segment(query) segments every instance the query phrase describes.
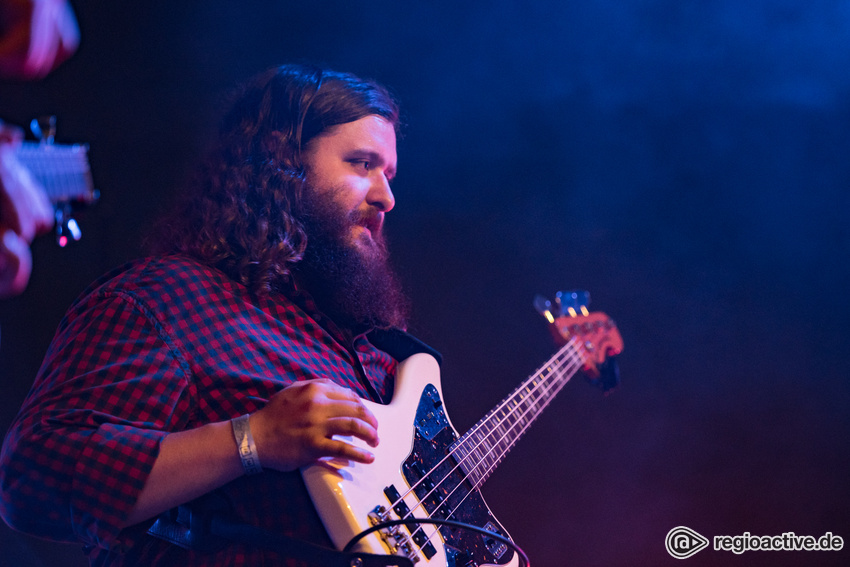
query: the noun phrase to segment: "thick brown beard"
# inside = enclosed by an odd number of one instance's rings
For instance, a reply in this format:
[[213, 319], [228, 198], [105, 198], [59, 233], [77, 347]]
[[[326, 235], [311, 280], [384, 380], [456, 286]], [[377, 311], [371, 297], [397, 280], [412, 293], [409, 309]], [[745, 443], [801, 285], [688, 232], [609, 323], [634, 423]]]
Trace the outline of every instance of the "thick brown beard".
[[351, 241], [352, 229], [357, 224], [355, 215], [341, 209], [332, 199], [334, 191], [320, 192], [328, 197], [323, 198], [309, 187], [305, 187], [303, 195], [303, 216], [301, 220], [307, 236], [307, 246], [303, 258], [294, 271], [297, 279], [304, 283], [307, 291], [312, 295], [320, 309], [338, 325], [356, 333], [371, 328], [406, 328], [409, 309], [409, 303], [390, 264], [387, 246], [382, 231], [372, 234], [371, 242], [361, 244], [370, 247], [366, 251]]

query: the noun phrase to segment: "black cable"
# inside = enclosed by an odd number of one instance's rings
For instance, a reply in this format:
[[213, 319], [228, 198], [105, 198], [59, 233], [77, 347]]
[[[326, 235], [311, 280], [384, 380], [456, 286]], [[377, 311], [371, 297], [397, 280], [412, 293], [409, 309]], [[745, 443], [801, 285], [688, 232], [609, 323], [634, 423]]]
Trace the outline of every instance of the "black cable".
[[342, 550], [345, 553], [350, 552], [354, 545], [366, 536], [371, 534], [384, 528], [400, 525], [408, 526], [422, 524], [443, 525], [473, 531], [492, 538], [505, 544], [517, 553], [521, 561], [522, 567], [530, 567], [530, 561], [527, 556], [518, 545], [508, 538], [475, 525], [449, 520], [413, 517], [406, 519], [390, 520], [379, 523], [361, 532], [352, 538]]

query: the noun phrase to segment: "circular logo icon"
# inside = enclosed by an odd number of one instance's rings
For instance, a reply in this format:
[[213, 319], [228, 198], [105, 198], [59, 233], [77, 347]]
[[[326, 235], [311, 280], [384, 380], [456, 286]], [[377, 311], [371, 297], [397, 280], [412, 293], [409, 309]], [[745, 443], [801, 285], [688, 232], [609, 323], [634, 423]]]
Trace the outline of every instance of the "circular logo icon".
[[674, 528], [668, 532], [665, 541], [665, 545], [666, 549], [671, 556], [678, 559], [687, 559], [708, 546], [709, 540], [693, 530], [684, 526], [680, 526]]

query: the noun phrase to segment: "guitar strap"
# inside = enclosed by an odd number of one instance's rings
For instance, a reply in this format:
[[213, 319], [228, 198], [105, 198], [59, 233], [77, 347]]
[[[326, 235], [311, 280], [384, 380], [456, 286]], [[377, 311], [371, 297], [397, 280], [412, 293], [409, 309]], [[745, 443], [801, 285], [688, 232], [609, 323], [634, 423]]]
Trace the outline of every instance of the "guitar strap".
[[[204, 552], [214, 552], [233, 542], [246, 543], [259, 548], [277, 552], [286, 557], [328, 567], [413, 567], [413, 563], [409, 558], [396, 555], [378, 555], [363, 553], [343, 552], [280, 534], [275, 534], [249, 524], [235, 521], [230, 517], [230, 507], [226, 497], [215, 491], [200, 498], [161, 514], [150, 528], [148, 534], [184, 548]], [[415, 353], [423, 352], [431, 355], [440, 363], [441, 354], [406, 332], [395, 329], [385, 330], [374, 330], [367, 334], [370, 342], [400, 362]]]
[[442, 362], [442, 358], [441, 354], [420, 340], [406, 332], [398, 329], [375, 329], [366, 334], [368, 338], [373, 345], [387, 353], [395, 359], [400, 362], [413, 355], [419, 353], [425, 353], [434, 357], [440, 365]]

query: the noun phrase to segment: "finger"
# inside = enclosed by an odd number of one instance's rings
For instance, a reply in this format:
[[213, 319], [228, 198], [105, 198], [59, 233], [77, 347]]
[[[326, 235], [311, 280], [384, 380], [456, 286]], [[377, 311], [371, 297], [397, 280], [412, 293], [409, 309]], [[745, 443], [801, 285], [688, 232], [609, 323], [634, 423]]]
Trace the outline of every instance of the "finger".
[[316, 458], [321, 458], [326, 457], [344, 459], [367, 464], [374, 462], [375, 458], [374, 454], [367, 450], [336, 439], [327, 439], [321, 446], [317, 448], [321, 454]]
[[31, 272], [32, 262], [30, 250], [27, 244], [12, 230], [6, 230], [2, 235], [2, 243], [0, 243], [0, 298], [7, 298], [20, 294], [26, 288]]
[[67, 2], [63, 2], [60, 11], [57, 15], [56, 24], [58, 32], [61, 38], [62, 50], [58, 63], [67, 58], [75, 52], [79, 45], [80, 39], [80, 33], [78, 24], [74, 13], [71, 7]]
[[34, 8], [32, 18], [30, 43], [25, 66], [25, 71], [33, 78], [45, 77], [55, 66], [60, 38], [55, 27], [55, 21], [57, 9], [55, 2], [37, 2]]
[[355, 418], [363, 421], [369, 425], [375, 430], [378, 426], [378, 422], [375, 416], [362, 402], [359, 398], [352, 400], [343, 400], [335, 401], [327, 405], [326, 410], [327, 417], [342, 417]]
[[327, 420], [326, 425], [328, 437], [335, 436], [350, 436], [359, 438], [366, 442], [373, 447], [377, 446], [379, 442], [377, 429], [371, 424], [357, 418], [349, 417], [338, 417]]
[[308, 384], [319, 387], [323, 392], [325, 396], [328, 400], [333, 400], [343, 405], [334, 405], [329, 407], [329, 411], [334, 412], [338, 415], [348, 415], [358, 417], [366, 421], [376, 428], [378, 424], [377, 420], [373, 413], [363, 404], [363, 400], [353, 390], [335, 383], [327, 379], [316, 379], [310, 381]]

